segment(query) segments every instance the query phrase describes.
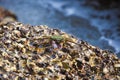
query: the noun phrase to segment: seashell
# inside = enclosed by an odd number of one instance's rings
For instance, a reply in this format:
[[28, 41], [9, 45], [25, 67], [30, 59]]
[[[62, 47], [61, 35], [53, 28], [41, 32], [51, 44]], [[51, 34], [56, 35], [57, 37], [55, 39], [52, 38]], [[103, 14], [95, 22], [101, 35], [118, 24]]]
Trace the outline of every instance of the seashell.
[[43, 80], [50, 80], [48, 78], [44, 78]]
[[7, 28], [7, 26], [3, 26], [3, 28]]
[[19, 63], [20, 66], [25, 67], [26, 65], [26, 61], [24, 60], [20, 60]]
[[8, 53], [4, 52], [3, 51], [2, 56], [8, 57], [6, 56], [9, 56]]
[[62, 67], [62, 63], [61, 62], [57, 62], [57, 65], [61, 67]]
[[69, 34], [68, 36], [66, 33], [61, 36], [64, 38], [69, 38]]
[[16, 75], [15, 80], [19, 80], [19, 76], [17, 76]]
[[81, 47], [83, 51], [87, 50], [87, 47], [85, 46], [81, 46]]
[[37, 33], [38, 32], [40, 31], [40, 28], [37, 26], [35, 26], [34, 29]]
[[87, 62], [84, 60], [82, 60], [83, 65], [85, 63]]
[[13, 33], [17, 35], [19, 38], [21, 36], [21, 32], [17, 30], [14, 30]]
[[73, 47], [77, 45], [76, 44], [71, 42], [67, 42], [69, 45]]
[[93, 49], [97, 48], [96, 47], [91, 45], [90, 47]]
[[19, 43], [14, 43], [13, 45], [17, 46], [21, 48], [25, 47], [24, 46], [23, 44]]
[[74, 43], [77, 43], [79, 41], [77, 39], [73, 38], [71, 38], [70, 41]]
[[14, 57], [19, 58], [19, 56], [17, 52], [16, 54], [15, 52]]
[[47, 68], [54, 72], [54, 67], [52, 66], [48, 66]]
[[7, 74], [3, 74], [4, 79], [5, 78], [8, 78], [8, 75]]
[[43, 70], [44, 69], [36, 66], [33, 67], [34, 72], [38, 73], [38, 72]]
[[59, 30], [57, 29], [53, 29], [54, 36], [55, 35], [59, 35]]
[[26, 65], [29, 67], [31, 64], [31, 66], [35, 66], [37, 65], [33, 62], [31, 62], [28, 58], [27, 61]]
[[115, 76], [119, 79], [117, 80], [120, 80], [120, 76]]
[[31, 46], [28, 46], [28, 49], [32, 51], [35, 51], [35, 47]]
[[89, 63], [91, 66], [91, 67], [95, 66], [94, 58], [95, 59], [94, 57], [90, 57]]
[[44, 53], [45, 49], [46, 48], [37, 48], [34, 50], [38, 52], [36, 53]]
[[66, 54], [62, 51], [58, 50], [58, 54], [62, 55]]
[[25, 53], [26, 53], [26, 49], [24, 48], [22, 48], [22, 52]]
[[114, 71], [114, 67], [112, 66], [111, 65], [109, 69], [112, 74]]
[[105, 73], [105, 74], [109, 72], [108, 68], [106, 67], [103, 68], [103, 73]]
[[117, 63], [113, 65], [115, 66], [113, 67], [120, 67], [120, 64], [119, 63]]
[[10, 71], [16, 71], [16, 69], [17, 71], [16, 66], [14, 66], [10, 68]]
[[4, 42], [10, 44], [11, 42], [11, 40], [7, 40]]
[[44, 25], [40, 25], [40, 28], [43, 29], [45, 28]]
[[0, 61], [0, 67], [4, 65], [3, 61], [2, 63], [2, 58]]
[[33, 39], [37, 40], [38, 39], [42, 39], [42, 37], [40, 36], [34, 36]]
[[18, 42], [22, 41], [25, 42], [26, 40], [26, 38], [20, 38], [19, 40], [18, 38]]
[[28, 31], [25, 36], [28, 37], [29, 36], [31, 32], [29, 31]]
[[85, 56], [90, 57], [90, 52], [86, 50], [85, 52], [84, 50]]

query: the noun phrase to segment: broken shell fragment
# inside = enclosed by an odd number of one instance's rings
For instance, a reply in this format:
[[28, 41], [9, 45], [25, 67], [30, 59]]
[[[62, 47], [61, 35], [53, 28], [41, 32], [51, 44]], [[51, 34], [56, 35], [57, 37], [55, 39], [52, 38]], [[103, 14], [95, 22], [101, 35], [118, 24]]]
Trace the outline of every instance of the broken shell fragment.
[[109, 72], [108, 68], [106, 67], [103, 68], [103, 73], [105, 73], [105, 74]]
[[7, 40], [4, 42], [9, 44], [13, 41], [8, 40]]
[[20, 31], [16, 30], [14, 30], [13, 33], [17, 35], [19, 38], [21, 35]]
[[115, 64], [114, 67], [120, 67], [120, 64]]

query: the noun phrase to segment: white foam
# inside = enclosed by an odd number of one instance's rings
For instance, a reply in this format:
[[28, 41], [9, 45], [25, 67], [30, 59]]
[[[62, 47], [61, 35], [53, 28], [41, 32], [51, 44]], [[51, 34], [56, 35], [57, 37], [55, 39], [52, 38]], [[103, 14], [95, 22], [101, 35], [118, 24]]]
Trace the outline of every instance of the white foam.
[[64, 11], [62, 9], [62, 6], [66, 4], [65, 2], [61, 2], [53, 1], [49, 1], [49, 5], [50, 3], [52, 7], [60, 11]]
[[[52, 6], [58, 10], [64, 13], [65, 16], [76, 15], [86, 19], [90, 21], [91, 25], [96, 26], [99, 30], [101, 33], [102, 34], [102, 30], [105, 29], [109, 29], [115, 26], [116, 26], [116, 25], [118, 21], [116, 16], [117, 15], [118, 11], [117, 9], [111, 10], [98, 11], [93, 9], [92, 8], [83, 6], [80, 4], [76, 6], [74, 5], [73, 7], [71, 4], [71, 6], [64, 9], [62, 9], [62, 6], [70, 3], [59, 2], [55, 2], [55, 1], [51, 3]], [[100, 38], [107, 41], [108, 41], [109, 45], [115, 48], [116, 52], [116, 53], [120, 52], [120, 43], [119, 41], [106, 38], [103, 36]], [[103, 17], [108, 15], [112, 16], [110, 18], [112, 19], [107, 19], [93, 18], [92, 19], [91, 14], [94, 15], [99, 16], [103, 16]], [[115, 15], [113, 14], [117, 14]]]
[[120, 52], [120, 42], [118, 41], [117, 41], [110, 39], [106, 38], [103, 36], [99, 39], [108, 41], [108, 43], [109, 45], [114, 47], [116, 51], [115, 53], [116, 53]]
[[66, 8], [65, 11], [66, 14], [64, 15], [69, 16], [75, 14], [75, 9], [73, 8]]

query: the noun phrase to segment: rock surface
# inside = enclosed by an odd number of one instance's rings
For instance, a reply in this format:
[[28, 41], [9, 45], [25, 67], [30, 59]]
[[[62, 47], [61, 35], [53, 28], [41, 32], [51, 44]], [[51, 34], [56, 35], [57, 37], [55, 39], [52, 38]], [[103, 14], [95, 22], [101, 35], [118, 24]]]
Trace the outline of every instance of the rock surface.
[[17, 19], [16, 15], [8, 10], [4, 9], [5, 8], [0, 7], [0, 23], [1, 21], [5, 22], [12, 21], [16, 21]]
[[120, 5], [120, 0], [108, 0], [110, 1], [102, 0], [86, 0], [85, 5], [91, 5], [96, 9], [103, 10], [113, 8], [120, 8], [119, 3]]
[[36, 26], [25, 25], [19, 22], [11, 21], [12, 20], [8, 21], [1, 21], [0, 24], [0, 79], [5, 80], [14, 80], [12, 79], [19, 80], [87, 80], [91, 79], [98, 80], [109, 80], [111, 79], [116, 80], [120, 80], [120, 60], [116, 55], [111, 52], [107, 50], [101, 50], [100, 48], [93, 46], [86, 42], [78, 39], [73, 36], [61, 31], [57, 29], [52, 29], [44, 25]]

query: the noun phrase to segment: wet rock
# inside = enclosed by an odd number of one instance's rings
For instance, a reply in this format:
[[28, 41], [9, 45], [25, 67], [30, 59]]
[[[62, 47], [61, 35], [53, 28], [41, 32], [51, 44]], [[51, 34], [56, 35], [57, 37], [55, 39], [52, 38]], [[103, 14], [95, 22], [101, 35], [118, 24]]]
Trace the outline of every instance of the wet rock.
[[85, 0], [87, 1], [83, 4], [86, 5], [94, 7], [93, 8], [101, 10], [113, 8], [120, 8], [119, 5], [120, 1], [118, 0], [111, 0], [107, 1], [103, 0]]
[[5, 8], [0, 7], [0, 21], [5, 21], [10, 22], [8, 21], [13, 21], [17, 20], [17, 19], [16, 15], [8, 10], [4, 9]]

